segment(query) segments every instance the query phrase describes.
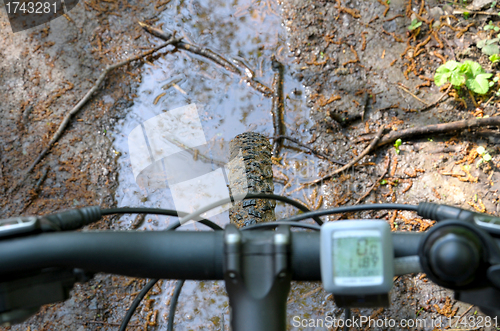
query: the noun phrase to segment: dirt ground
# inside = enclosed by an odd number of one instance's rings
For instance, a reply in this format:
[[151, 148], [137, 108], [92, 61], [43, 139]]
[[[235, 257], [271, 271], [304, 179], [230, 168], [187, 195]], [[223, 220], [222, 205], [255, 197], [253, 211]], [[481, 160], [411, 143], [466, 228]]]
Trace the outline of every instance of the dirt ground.
[[[486, 115], [498, 115], [497, 96], [486, 106], [491, 93], [474, 101], [481, 104], [476, 108], [468, 94], [462, 96], [467, 107], [452, 98], [426, 111], [417, 111], [438, 99], [443, 93], [432, 81], [435, 70], [447, 59], [479, 61], [489, 73], [497, 71], [474, 45], [481, 38], [485, 38], [485, 31], [479, 29], [491, 20], [496, 23], [496, 18], [486, 15], [470, 16], [467, 21], [462, 15], [451, 15], [452, 25], [441, 27], [436, 37], [429, 37], [429, 24], [432, 20], [446, 23], [446, 15], [463, 7], [443, 1], [413, 1], [391, 0], [390, 4], [380, 1], [336, 1], [330, 2], [293, 0], [284, 2], [284, 21], [289, 32], [290, 50], [295, 56], [300, 70], [297, 76], [309, 90], [308, 97], [311, 114], [316, 124], [314, 145], [322, 151], [347, 162], [360, 153], [367, 145], [357, 143], [363, 135], [377, 131], [381, 124], [390, 124], [392, 131], [432, 124], [437, 124]], [[498, 134], [494, 132], [482, 133], [463, 132], [444, 136], [415, 137], [404, 141], [398, 155], [392, 144], [363, 159], [366, 165], [345, 173], [323, 186], [328, 208], [359, 203], [377, 203], [381, 202], [416, 203], [423, 201], [444, 203], [468, 209], [473, 208], [497, 215], [500, 210], [497, 193], [499, 188], [498, 155], [493, 157], [493, 162], [484, 166], [477, 166], [478, 157], [474, 151], [477, 146], [483, 146], [494, 154], [498, 153]], [[468, 304], [453, 301], [452, 293], [428, 282], [424, 275], [400, 277], [396, 282], [390, 309], [356, 312], [380, 318], [422, 318], [429, 322], [448, 317], [474, 314], [476, 310]], [[430, 225], [407, 212], [395, 213], [367, 213], [362, 216], [384, 217], [398, 230], [423, 231]], [[410, 24], [412, 12], [417, 13], [423, 23], [419, 34], [413, 41], [407, 28]], [[333, 170], [331, 165], [324, 164], [324, 175]], [[366, 196], [367, 188], [376, 183], [376, 189]], [[419, 56], [413, 56], [421, 49]]]
[[[106, 207], [115, 205], [113, 193], [117, 185], [117, 155], [106, 132], [121, 118], [123, 110], [131, 104], [131, 93], [140, 78], [133, 79], [123, 70], [111, 73], [94, 97], [71, 121], [62, 137], [28, 178], [11, 194], [8, 190], [22, 178], [24, 173], [50, 140], [65, 115], [87, 93], [107, 64], [122, 60], [151, 47], [146, 38], [135, 38], [142, 35], [136, 21], [153, 19], [156, 12], [153, 2], [141, 2], [103, 3], [94, 1], [85, 3], [81, 2], [65, 17], [61, 17], [45, 25], [15, 34], [11, 32], [5, 10], [0, 13], [0, 93], [2, 101], [0, 105], [0, 189], [2, 216], [45, 214], [80, 206], [99, 205]], [[131, 302], [130, 294], [140, 290], [146, 281], [99, 275], [88, 283], [76, 286], [71, 298], [63, 304], [45, 306], [40, 313], [24, 324], [13, 328], [21, 330], [86, 330], [115, 329], [125, 309]], [[148, 313], [147, 308], [131, 324], [144, 326]], [[107, 218], [95, 226], [102, 229], [110, 228], [111, 219]], [[137, 75], [140, 65], [132, 64], [125, 70]], [[110, 310], [117, 314], [114, 318], [105, 322]]]
[[[0, 206], [3, 218], [15, 215], [44, 214], [85, 205], [115, 206], [113, 194], [118, 182], [117, 157], [107, 130], [113, 127], [133, 101], [134, 91], [140, 81], [141, 65], [136, 63], [112, 73], [87, 105], [72, 119], [63, 136], [28, 178], [12, 193], [8, 193], [48, 142], [64, 116], [92, 86], [104, 66], [151, 48], [152, 44], [136, 24], [138, 20], [153, 24], [163, 2], [131, 1], [81, 1], [66, 17], [61, 17], [43, 26], [12, 35], [5, 12], [0, 13], [0, 96]], [[499, 97], [494, 96], [498, 84], [486, 96], [473, 98], [464, 91], [459, 94], [454, 90], [437, 106], [425, 111], [417, 111], [438, 99], [444, 93], [432, 81], [435, 70], [447, 59], [479, 61], [488, 72], [495, 73], [497, 68], [476, 48], [476, 42], [490, 33], [481, 29], [491, 20], [498, 25], [498, 16], [471, 13], [468, 18], [452, 12], [470, 4], [431, 0], [421, 1], [391, 0], [390, 4], [375, 0], [353, 1], [345, 0], [331, 1], [286, 0], [282, 4], [283, 22], [287, 28], [290, 55], [295, 58], [295, 77], [306, 87], [308, 104], [315, 124], [312, 129], [313, 139], [308, 144], [330, 156], [348, 162], [361, 152], [381, 125], [388, 125], [395, 130], [497, 114]], [[379, 148], [361, 161], [363, 165], [355, 167], [325, 183], [320, 190], [324, 208], [359, 203], [395, 202], [400, 203], [437, 202], [499, 214], [498, 132], [491, 130], [405, 139], [398, 155], [392, 144]], [[115, 330], [132, 299], [145, 281], [122, 277], [99, 275], [87, 284], [77, 285], [69, 300], [61, 304], [45, 306], [39, 314], [11, 330]], [[389, 309], [354, 311], [355, 316], [368, 315], [374, 318], [421, 318], [429, 321], [426, 330], [432, 330], [430, 320], [446, 320], [463, 314], [474, 315], [477, 308], [453, 300], [453, 293], [430, 283], [423, 275], [399, 277], [391, 297], [392, 305]], [[386, 218], [395, 229], [420, 231], [432, 225], [408, 212], [396, 213], [388, 212], [342, 216]], [[153, 301], [141, 306], [132, 324], [137, 329], [154, 329]], [[408, 28], [413, 10], [423, 23], [417, 37], [412, 41]], [[476, 166], [480, 157], [473, 152], [481, 145], [494, 157], [486, 164]], [[436, 35], [428, 38], [431, 19], [443, 25]], [[338, 166], [321, 160], [320, 176]], [[96, 226], [101, 229], [115, 228], [113, 220], [109, 217]], [[321, 303], [328, 294], [321, 290], [308, 297]], [[334, 309], [324, 312], [338, 317], [342, 312]], [[372, 184], [376, 188], [365, 196]]]

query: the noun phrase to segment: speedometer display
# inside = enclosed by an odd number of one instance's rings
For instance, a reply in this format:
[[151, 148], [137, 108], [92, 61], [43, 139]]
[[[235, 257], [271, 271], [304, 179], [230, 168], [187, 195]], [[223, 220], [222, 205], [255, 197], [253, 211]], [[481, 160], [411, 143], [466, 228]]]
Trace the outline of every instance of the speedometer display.
[[343, 231], [337, 231], [332, 233], [332, 252], [333, 280], [336, 286], [363, 286], [378, 285], [382, 284], [384, 276], [383, 265], [383, 252], [380, 232], [376, 230], [360, 230], [352, 231], [347, 230]]

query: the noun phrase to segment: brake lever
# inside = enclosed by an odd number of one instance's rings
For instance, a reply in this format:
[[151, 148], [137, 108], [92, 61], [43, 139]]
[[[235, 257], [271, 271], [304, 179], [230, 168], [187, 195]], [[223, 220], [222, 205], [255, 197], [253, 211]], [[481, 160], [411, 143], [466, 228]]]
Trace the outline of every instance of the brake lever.
[[41, 223], [39, 218], [34, 216], [28, 217], [16, 217], [0, 220], [0, 239], [3, 239], [28, 235], [36, 234], [42, 232]]
[[38, 312], [41, 306], [46, 304], [58, 302], [66, 300], [70, 297], [70, 291], [76, 282], [87, 282], [94, 275], [79, 269], [62, 269], [50, 268], [25, 276], [21, 278], [17, 276], [12, 279], [2, 279], [0, 283], [0, 325], [7, 326], [20, 323]]
[[0, 240], [10, 238], [37, 234], [43, 232], [65, 231], [76, 230], [101, 219], [101, 210], [99, 206], [91, 206], [78, 209], [74, 209], [40, 217], [34, 216], [16, 217], [0, 220]]
[[456, 220], [468, 222], [477, 226], [494, 236], [500, 237], [500, 218], [488, 214], [475, 212], [456, 207], [446, 205], [424, 202], [419, 204], [417, 213], [422, 217], [438, 221], [449, 220]]

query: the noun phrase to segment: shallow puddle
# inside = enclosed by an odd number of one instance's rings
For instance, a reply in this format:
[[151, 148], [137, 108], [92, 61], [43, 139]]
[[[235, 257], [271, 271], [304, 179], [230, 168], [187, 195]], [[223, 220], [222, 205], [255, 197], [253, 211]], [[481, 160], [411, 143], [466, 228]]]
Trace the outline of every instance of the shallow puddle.
[[[120, 154], [119, 187], [116, 192], [118, 207], [137, 206], [175, 209], [180, 204], [170, 177], [159, 185], [148, 183], [139, 185], [136, 179], [137, 171], [152, 163], [146, 156], [155, 149], [153, 140], [148, 125], [170, 111], [189, 105], [196, 105], [197, 119], [184, 125], [198, 132], [204, 137], [205, 146], [197, 151], [191, 148], [191, 156], [195, 161], [203, 157], [217, 160], [223, 163], [228, 161], [227, 143], [235, 136], [246, 131], [256, 131], [268, 137], [274, 136], [271, 112], [272, 101], [248, 85], [238, 76], [200, 56], [182, 51], [177, 51], [163, 56], [152, 63], [145, 64], [139, 88], [133, 105], [111, 134], [115, 136], [115, 150]], [[161, 15], [156, 25], [161, 24], [164, 31], [175, 31], [187, 42], [210, 49], [223, 56], [247, 74], [271, 88], [274, 73], [271, 61], [272, 54], [285, 65], [284, 85], [286, 134], [304, 142], [310, 138], [308, 130], [311, 126], [303, 88], [293, 76], [295, 68], [286, 46], [286, 32], [281, 22], [279, 6], [273, 0], [263, 1], [244, 0], [231, 3], [224, 1], [211, 1], [207, 3], [196, 1], [172, 2]], [[229, 329], [228, 305], [223, 282], [188, 282], [183, 287], [176, 314], [176, 330], [216, 330]], [[280, 154], [284, 157], [282, 166], [275, 166], [275, 173], [282, 184], [275, 183], [275, 192], [281, 194], [295, 191], [299, 182], [316, 178], [318, 162], [315, 157], [290, 148], [284, 148]], [[174, 280], [163, 283], [163, 293], [157, 297], [155, 308], [159, 310], [158, 325], [165, 327], [168, 313], [168, 302], [174, 287]], [[294, 286], [294, 294], [307, 296], [288, 306], [292, 313], [311, 309], [311, 295], [306, 294], [318, 284]], [[163, 230], [171, 220], [167, 217], [148, 215], [140, 230]], [[130, 229], [136, 217], [124, 216], [119, 220], [118, 229]], [[228, 222], [227, 211], [208, 218], [223, 226]], [[278, 219], [293, 211], [278, 203], [277, 213]], [[143, 135], [147, 137], [142, 148], [129, 147]], [[186, 225], [184, 229], [205, 230], [204, 226], [195, 223]], [[167, 141], [182, 149], [183, 145], [180, 138]], [[290, 195], [304, 201], [305, 194], [301, 191]], [[157, 159], [159, 172], [165, 171], [165, 162]], [[218, 162], [208, 162], [213, 171], [217, 171]], [[288, 179], [293, 185], [285, 187], [283, 183]], [[292, 314], [287, 323], [292, 323]]]

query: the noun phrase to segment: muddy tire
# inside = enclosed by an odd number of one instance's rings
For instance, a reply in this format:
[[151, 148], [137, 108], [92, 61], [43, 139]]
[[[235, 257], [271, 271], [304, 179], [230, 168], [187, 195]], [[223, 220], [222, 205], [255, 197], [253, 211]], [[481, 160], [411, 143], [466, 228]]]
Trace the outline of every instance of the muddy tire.
[[[232, 193], [236, 194], [248, 189], [248, 193], [265, 193], [272, 194], [274, 190], [271, 154], [272, 148], [267, 138], [258, 133], [250, 132], [246, 132], [235, 137], [230, 143], [230, 160], [239, 157], [240, 151], [244, 166], [244, 171], [229, 172], [228, 176], [231, 183], [236, 183], [241, 186], [246, 185], [246, 187], [236, 187], [232, 184]], [[275, 210], [276, 202], [271, 200], [253, 199], [248, 199], [235, 203], [229, 211], [229, 217], [231, 222], [239, 227], [242, 227], [262, 222], [276, 221]], [[241, 176], [245, 176], [245, 178], [237, 178]]]

